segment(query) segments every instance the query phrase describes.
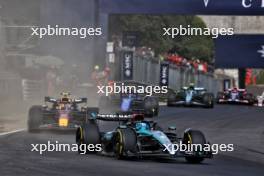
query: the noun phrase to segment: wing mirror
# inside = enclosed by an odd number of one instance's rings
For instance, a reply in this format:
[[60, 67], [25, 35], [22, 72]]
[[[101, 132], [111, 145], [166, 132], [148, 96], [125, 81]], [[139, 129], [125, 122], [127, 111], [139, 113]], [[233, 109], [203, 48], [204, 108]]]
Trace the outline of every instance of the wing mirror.
[[97, 112], [91, 112], [90, 115], [93, 119], [96, 119], [97, 115]]

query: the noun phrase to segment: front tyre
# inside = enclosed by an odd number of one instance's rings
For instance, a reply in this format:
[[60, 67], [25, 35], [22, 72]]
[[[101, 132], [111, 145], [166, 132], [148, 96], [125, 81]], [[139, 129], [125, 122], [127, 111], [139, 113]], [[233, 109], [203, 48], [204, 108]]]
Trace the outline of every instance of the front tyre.
[[95, 145], [100, 144], [100, 134], [99, 129], [96, 123], [89, 122], [85, 124], [77, 129], [76, 136], [76, 143], [78, 146], [78, 152], [84, 154], [93, 152], [97, 152], [95, 151], [87, 151], [89, 150], [83, 151], [86, 149], [83, 147], [87, 147], [88, 145], [92, 145], [97, 146]]
[[[183, 143], [187, 145], [188, 144], [198, 144], [202, 147], [204, 147], [204, 144], [206, 144], [206, 140], [204, 135], [201, 131], [195, 130], [189, 130], [184, 133], [183, 142]], [[192, 163], [194, 164], [201, 163], [204, 159], [203, 154], [204, 156], [204, 153], [203, 148], [199, 148], [199, 150], [195, 151], [193, 151], [193, 155], [189, 156], [186, 156], [185, 158], [188, 163]]]
[[28, 131], [31, 132], [36, 132], [40, 129], [39, 128], [42, 123], [43, 119], [43, 110], [42, 106], [36, 105], [37, 106], [32, 106], [29, 111], [28, 118]]
[[137, 138], [136, 133], [133, 129], [129, 128], [124, 128], [126, 129], [117, 129], [115, 138], [114, 151], [115, 155], [117, 159], [123, 159], [127, 156], [128, 152], [130, 152], [135, 153], [137, 148]]

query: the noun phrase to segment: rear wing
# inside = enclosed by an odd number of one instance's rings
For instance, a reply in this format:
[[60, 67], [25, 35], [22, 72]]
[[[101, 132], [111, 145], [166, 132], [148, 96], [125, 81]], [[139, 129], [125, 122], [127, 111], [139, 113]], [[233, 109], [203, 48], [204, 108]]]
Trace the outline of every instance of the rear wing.
[[195, 87], [195, 90], [198, 91], [206, 91], [206, 89], [202, 87]]
[[[87, 98], [79, 98], [77, 99], [72, 99], [72, 103], [79, 104], [83, 103], [87, 103]], [[45, 102], [54, 103], [58, 102], [60, 100], [50, 97], [46, 96], [44, 99]]]
[[245, 92], [247, 90], [245, 89], [238, 89], [232, 88], [227, 90], [230, 91], [237, 90], [239, 92]]
[[[199, 91], [207, 90], [203, 87], [194, 87], [194, 90]], [[188, 87], [182, 87], [182, 90], [188, 90], [190, 88]]]

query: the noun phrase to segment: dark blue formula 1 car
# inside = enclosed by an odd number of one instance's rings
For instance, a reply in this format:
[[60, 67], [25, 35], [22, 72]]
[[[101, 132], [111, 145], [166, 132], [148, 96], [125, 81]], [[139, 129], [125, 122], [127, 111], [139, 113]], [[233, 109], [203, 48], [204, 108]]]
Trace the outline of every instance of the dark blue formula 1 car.
[[[101, 153], [107, 155], [114, 156], [119, 159], [130, 157], [136, 157], [141, 158], [145, 156], [166, 157], [170, 158], [185, 157], [188, 162], [193, 163], [200, 163], [206, 158], [212, 158], [212, 151], [205, 151], [201, 148], [197, 150], [180, 151], [175, 148], [176, 145], [185, 144], [194, 144], [202, 146], [208, 144], [202, 132], [195, 130], [187, 129], [184, 134], [183, 138], [179, 138], [176, 133], [176, 129], [174, 127], [170, 127], [167, 132], [161, 129], [156, 122], [150, 121], [145, 121], [143, 115], [99, 115], [95, 118], [77, 129], [76, 138], [76, 142], [79, 147], [84, 144], [87, 145], [94, 145], [101, 144], [102, 148]], [[98, 127], [97, 120], [114, 121], [119, 121], [119, 125], [111, 131], [107, 132], [100, 132]]]
[[[136, 113], [143, 114], [147, 117], [151, 117], [158, 116], [159, 110], [159, 99], [155, 96], [147, 96], [146, 94], [142, 93], [138, 93], [131, 91], [130, 93], [126, 93], [112, 94], [108, 96], [101, 96], [99, 100], [99, 104], [98, 106], [100, 110], [100, 113], [110, 113], [110, 114], [118, 112], [125, 113]], [[119, 85], [124, 85], [133, 87], [142, 86], [142, 87], [146, 86], [148, 86], [143, 84], [131, 81], [127, 81], [123, 82], [116, 82], [115, 84], [121, 86]]]
[[[86, 107], [87, 98], [81, 98], [75, 99], [70, 97], [70, 93], [66, 92], [61, 93], [61, 97], [57, 99], [49, 97], [45, 97], [45, 105], [36, 105], [32, 106], [29, 110], [28, 117], [28, 132], [34, 132], [39, 131], [45, 129], [68, 130], [76, 130], [76, 128], [85, 122], [91, 112], [99, 112], [98, 108], [94, 107]], [[80, 104], [86, 104], [81, 106]]]

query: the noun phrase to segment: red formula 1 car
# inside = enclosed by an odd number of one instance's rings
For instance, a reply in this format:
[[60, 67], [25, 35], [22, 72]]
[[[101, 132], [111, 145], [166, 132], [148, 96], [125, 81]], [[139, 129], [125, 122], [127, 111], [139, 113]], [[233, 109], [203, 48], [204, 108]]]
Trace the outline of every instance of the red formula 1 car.
[[228, 89], [227, 91], [223, 92], [218, 92], [216, 100], [218, 104], [230, 103], [231, 104], [241, 104], [254, 105], [255, 101], [255, 98], [253, 94], [249, 93], [244, 89], [232, 88], [234, 89]]

